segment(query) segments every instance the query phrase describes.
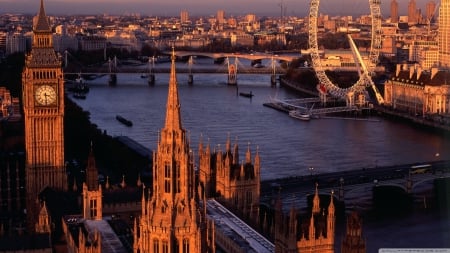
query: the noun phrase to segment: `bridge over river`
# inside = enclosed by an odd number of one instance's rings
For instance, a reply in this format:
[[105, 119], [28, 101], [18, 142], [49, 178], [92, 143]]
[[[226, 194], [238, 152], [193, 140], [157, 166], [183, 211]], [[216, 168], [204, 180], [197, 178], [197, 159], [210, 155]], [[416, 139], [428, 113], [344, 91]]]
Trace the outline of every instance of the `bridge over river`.
[[[434, 180], [440, 178], [450, 178], [450, 160], [441, 160], [421, 163], [418, 167], [418, 163], [399, 165], [367, 168], [320, 174], [314, 174], [314, 169], [310, 167], [310, 175], [306, 175], [281, 179], [268, 180], [261, 182], [261, 202], [263, 205], [272, 206], [272, 201], [280, 194], [284, 208], [289, 208], [293, 206], [297, 208], [303, 209], [307, 207], [307, 196], [314, 193], [316, 182], [318, 185], [319, 193], [325, 195], [330, 195], [333, 190], [336, 197], [348, 204], [359, 207], [363, 209], [370, 208], [372, 201], [372, 188], [375, 186], [389, 186], [396, 187], [410, 194], [418, 201], [424, 201], [430, 191], [431, 186]], [[420, 166], [427, 167], [427, 170], [415, 171], [413, 170]]]
[[[189, 57], [189, 61], [183, 67], [177, 62], [177, 73], [189, 73], [189, 83], [193, 83], [193, 77], [194, 73], [224, 73], [228, 74], [228, 83], [236, 86], [238, 73], [249, 74], [270, 74], [272, 85], [276, 83], [277, 75], [286, 73], [286, 69], [276, 63], [277, 60], [290, 62], [301, 55], [293, 56], [266, 54], [261, 53], [247, 54], [212, 53], [181, 51], [175, 53], [177, 57]], [[73, 67], [65, 69], [65, 75], [70, 75], [74, 76], [81, 75], [85, 77], [93, 78], [104, 75], [110, 75], [110, 85], [116, 85], [117, 75], [121, 73], [142, 73], [143, 77], [147, 77], [149, 85], [154, 83], [156, 73], [170, 73], [170, 65], [157, 63], [162, 61], [155, 57], [149, 58], [148, 64], [136, 61], [120, 61], [116, 58], [110, 59], [104, 64], [92, 66], [78, 66], [75, 71]], [[195, 56], [208, 57], [214, 59], [223, 59], [223, 63], [219, 64], [206, 64], [195, 65], [193, 58]], [[243, 58], [252, 61], [249, 67], [239, 62], [238, 58]], [[261, 64], [261, 59], [270, 59], [270, 64], [265, 65]], [[68, 67], [68, 54], [66, 54], [65, 61]], [[163, 63], [171, 60], [164, 57]]]

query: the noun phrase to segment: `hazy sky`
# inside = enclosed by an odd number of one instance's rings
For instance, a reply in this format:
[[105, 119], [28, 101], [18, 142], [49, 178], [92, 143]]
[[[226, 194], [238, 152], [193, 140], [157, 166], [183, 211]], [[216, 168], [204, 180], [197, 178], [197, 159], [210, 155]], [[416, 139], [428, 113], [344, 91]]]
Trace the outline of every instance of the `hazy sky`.
[[[309, 0], [44, 0], [46, 11], [48, 15], [57, 14], [96, 14], [105, 13], [114, 14], [137, 13], [152, 15], [171, 15], [169, 16], [179, 15], [181, 9], [185, 9], [192, 15], [215, 15], [217, 10], [221, 9], [225, 10], [226, 15], [238, 15], [250, 13], [254, 13], [258, 15], [266, 15], [279, 16], [281, 13], [280, 3], [283, 3], [285, 15], [291, 15], [304, 16], [309, 11], [308, 4]], [[328, 13], [332, 11], [339, 15], [350, 15], [349, 11], [363, 13], [369, 12], [368, 0], [323, 0], [320, 4], [320, 12]], [[40, 0], [0, 0], [0, 12], [36, 14], [39, 6]], [[405, 15], [409, 0], [397, 0], [400, 8], [400, 15]], [[389, 14], [389, 5], [391, 0], [385, 1], [382, 0], [382, 13], [386, 18]], [[421, 8], [423, 14], [425, 11], [425, 5], [428, 0], [416, 0], [418, 8]], [[436, 0], [437, 4], [441, 1]]]

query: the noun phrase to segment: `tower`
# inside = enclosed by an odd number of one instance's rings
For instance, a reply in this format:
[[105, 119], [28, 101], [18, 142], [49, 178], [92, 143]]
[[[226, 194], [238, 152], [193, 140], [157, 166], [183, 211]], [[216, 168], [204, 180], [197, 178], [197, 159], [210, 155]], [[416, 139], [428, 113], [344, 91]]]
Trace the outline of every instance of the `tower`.
[[67, 186], [64, 159], [64, 131], [63, 127], [64, 109], [64, 81], [60, 58], [53, 49], [52, 30], [45, 12], [43, 0], [41, 0], [39, 13], [33, 20], [33, 27], [32, 50], [26, 57], [24, 69], [22, 75], [22, 90], [25, 127], [26, 175], [27, 209], [28, 228], [33, 229], [37, 218], [39, 207], [37, 201], [38, 195], [46, 186], [59, 190], [66, 190]]
[[346, 234], [342, 242], [341, 251], [343, 253], [366, 253], [366, 246], [365, 241], [362, 236], [362, 222], [360, 217], [356, 211], [354, 211], [349, 215], [347, 219]]
[[416, 24], [418, 22], [417, 18], [416, 1], [414, 0], [410, 0], [408, 4], [408, 23], [411, 24]]
[[396, 0], [392, 0], [391, 3], [390, 9], [391, 17], [391, 23], [398, 23], [399, 19], [398, 12], [398, 2]]
[[434, 0], [430, 0], [432, 1], [427, 2], [426, 7], [426, 21], [431, 23], [434, 18], [434, 16], [436, 9], [436, 2]]
[[220, 145], [217, 151], [212, 152], [208, 144], [205, 149], [201, 139], [198, 152], [199, 158], [199, 182], [203, 185], [205, 192], [207, 198], [215, 197], [226, 206], [238, 211], [247, 216], [254, 217], [258, 210], [260, 194], [260, 179], [261, 163], [258, 149], [253, 160], [249, 145], [245, 154], [245, 159], [239, 163], [239, 150], [237, 141], [232, 148], [229, 136], [225, 146], [225, 151], [221, 150]]
[[439, 9], [439, 38], [438, 42], [439, 50], [439, 59], [441, 67], [450, 68], [450, 0], [441, 0], [441, 3]]
[[330, 196], [330, 202], [327, 207], [322, 205], [321, 204], [317, 186], [317, 183], [310, 217], [309, 218], [299, 219], [297, 211], [292, 207], [288, 215], [283, 215], [282, 210], [281, 203], [277, 201], [275, 209], [275, 231], [274, 235], [275, 239], [275, 253], [288, 252], [292, 253], [299, 252], [326, 253], [334, 253], [335, 235], [335, 214], [334, 197], [332, 192]]
[[217, 13], [217, 17], [216, 17], [219, 24], [224, 24], [225, 22], [225, 11], [223, 10], [218, 10]]
[[98, 172], [96, 167], [95, 158], [93, 153], [92, 146], [88, 158], [86, 172], [86, 181], [83, 185], [82, 193], [83, 195], [83, 218], [87, 219], [96, 220], [102, 220], [102, 188], [100, 184], [98, 184]]
[[189, 22], [189, 12], [186, 10], [182, 10], [180, 13], [180, 20], [182, 24]]
[[173, 52], [166, 109], [165, 124], [160, 133], [157, 149], [153, 155], [153, 188], [147, 199], [142, 195], [142, 210], [139, 225], [135, 224], [134, 235], [134, 253], [151, 252], [167, 252], [182, 253], [207, 252], [206, 245], [207, 238], [206, 205], [200, 205], [198, 197], [195, 193], [194, 162], [193, 152], [190, 148], [186, 131], [182, 128], [175, 65], [175, 52]]

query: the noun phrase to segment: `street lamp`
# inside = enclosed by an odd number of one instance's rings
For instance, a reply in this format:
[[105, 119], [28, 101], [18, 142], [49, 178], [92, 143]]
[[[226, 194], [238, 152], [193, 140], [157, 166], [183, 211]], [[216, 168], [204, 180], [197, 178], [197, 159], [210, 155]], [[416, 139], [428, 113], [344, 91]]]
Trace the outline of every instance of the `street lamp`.
[[313, 173], [314, 168], [313, 167], [309, 167], [310, 174], [311, 178]]

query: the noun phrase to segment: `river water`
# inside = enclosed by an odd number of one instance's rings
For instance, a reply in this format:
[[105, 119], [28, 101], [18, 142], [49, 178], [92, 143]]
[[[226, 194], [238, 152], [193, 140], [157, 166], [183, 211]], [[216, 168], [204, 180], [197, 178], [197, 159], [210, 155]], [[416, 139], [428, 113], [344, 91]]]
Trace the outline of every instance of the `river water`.
[[[188, 85], [188, 75], [184, 74], [177, 74], [183, 127], [190, 133], [191, 147], [195, 152], [201, 138], [216, 148], [223, 147], [228, 137], [234, 142], [238, 142], [241, 153], [246, 151], [248, 144], [254, 153], [258, 148], [262, 161], [262, 179], [302, 175], [379, 166], [429, 161], [437, 159], [450, 159], [450, 139], [431, 132], [425, 132], [415, 127], [381, 118], [373, 117], [369, 120], [327, 119], [316, 119], [306, 122], [291, 118], [286, 114], [264, 106], [272, 96], [281, 99], [299, 97], [296, 93], [278, 85], [271, 88], [269, 75], [244, 74], [238, 75], [238, 92], [251, 92], [255, 95], [251, 99], [237, 95], [237, 88], [226, 84], [227, 74], [214, 73], [212, 74], [195, 74], [193, 86]], [[126, 135], [152, 150], [156, 148], [158, 133], [164, 124], [169, 74], [157, 74], [155, 86], [148, 86], [146, 78], [141, 78], [140, 74], [118, 74], [118, 82], [116, 87], [107, 86], [107, 75], [89, 82], [91, 88], [86, 100], [76, 100], [81, 107], [91, 113], [91, 121], [112, 136]], [[133, 127], [127, 127], [119, 123], [115, 118], [118, 113], [133, 122]]]
[[[253, 99], [238, 96], [236, 88], [226, 85], [227, 75], [215, 73], [212, 74], [195, 74], [193, 86], [188, 85], [188, 74], [177, 74], [183, 127], [189, 132], [191, 148], [196, 151], [201, 138], [215, 148], [223, 147], [228, 137], [234, 142], [238, 141], [242, 158], [249, 144], [253, 154], [257, 148], [261, 156], [262, 166], [262, 179], [268, 179], [371, 167], [429, 161], [439, 159], [450, 159], [450, 139], [436, 133], [424, 131], [409, 125], [373, 116], [370, 120], [334, 119], [314, 119], [308, 122], [291, 118], [286, 114], [262, 105], [272, 97], [283, 98], [297, 98], [298, 94], [280, 86], [270, 87], [270, 75], [239, 74], [238, 78], [239, 92], [253, 92]], [[107, 76], [89, 81], [91, 89], [85, 100], [76, 100], [81, 107], [90, 112], [92, 122], [112, 136], [126, 135], [150, 149], [155, 150], [159, 133], [164, 124], [169, 74], [157, 74], [155, 86], [148, 86], [146, 79], [141, 78], [139, 74], [119, 74], [117, 87], [107, 86]], [[367, 253], [376, 253], [380, 247], [450, 247], [448, 243], [450, 222], [448, 218], [443, 220], [433, 218], [420, 216], [401, 220], [366, 223], [363, 231], [367, 240]], [[118, 113], [133, 122], [133, 127], [127, 127], [117, 121], [115, 117]], [[425, 236], [433, 231], [435, 235]]]

